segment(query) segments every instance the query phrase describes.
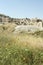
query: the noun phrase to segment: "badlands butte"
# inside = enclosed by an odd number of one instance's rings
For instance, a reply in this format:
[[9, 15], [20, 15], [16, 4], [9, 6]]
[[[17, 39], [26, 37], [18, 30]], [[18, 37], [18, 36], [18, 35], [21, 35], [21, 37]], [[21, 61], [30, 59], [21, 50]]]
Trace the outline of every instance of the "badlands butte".
[[[28, 18], [12, 18], [3, 14], [0, 14], [0, 28], [2, 25], [4, 30], [5, 30], [16, 32], [29, 32], [42, 31], [43, 29], [43, 20], [38, 18], [30, 18], [32, 19]], [[12, 29], [13, 30], [11, 30], [11, 29]]]

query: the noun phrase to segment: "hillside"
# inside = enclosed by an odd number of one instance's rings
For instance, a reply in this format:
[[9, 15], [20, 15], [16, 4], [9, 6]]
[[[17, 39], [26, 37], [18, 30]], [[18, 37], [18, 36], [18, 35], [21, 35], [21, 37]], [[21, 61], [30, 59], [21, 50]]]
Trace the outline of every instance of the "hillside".
[[[20, 31], [20, 32], [34, 32], [34, 31], [40, 31], [40, 30], [42, 31], [43, 30], [43, 20], [42, 19], [38, 19], [38, 18], [32, 18], [31, 20], [30, 18], [12, 18], [3, 14], [0, 14], [0, 28], [2, 26], [3, 28], [4, 29], [8, 31], [8, 30], [10, 31], [11, 29], [12, 31], [16, 31], [16, 32], [19, 32]], [[13, 29], [13, 30], [12, 30]]]
[[12, 18], [9, 16], [3, 15], [5, 14], [0, 14], [0, 23], [7, 23], [5, 22], [10, 23], [14, 23], [18, 25], [27, 25], [36, 23], [41, 22], [43, 23], [43, 20], [38, 18], [31, 18], [33, 19], [27, 18]]
[[[43, 20], [35, 18], [36, 19], [22, 18], [24, 19], [12, 18], [11, 17], [0, 14], [0, 65], [43, 65]], [[33, 32], [34, 29], [35, 32]]]

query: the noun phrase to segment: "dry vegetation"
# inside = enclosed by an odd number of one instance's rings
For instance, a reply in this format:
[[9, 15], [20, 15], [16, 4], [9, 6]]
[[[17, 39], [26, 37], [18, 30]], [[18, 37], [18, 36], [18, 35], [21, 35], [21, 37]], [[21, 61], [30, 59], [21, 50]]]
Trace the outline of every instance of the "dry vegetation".
[[[6, 26], [4, 25], [5, 26], [0, 26], [0, 65], [43, 65], [43, 31], [39, 32], [41, 31], [37, 32], [33, 33], [34, 34], [28, 33], [23, 33], [15, 34], [13, 33], [14, 29], [13, 25], [14, 27], [13, 23], [12, 25], [10, 24]], [[3, 27], [4, 27], [4, 28], [3, 29]]]

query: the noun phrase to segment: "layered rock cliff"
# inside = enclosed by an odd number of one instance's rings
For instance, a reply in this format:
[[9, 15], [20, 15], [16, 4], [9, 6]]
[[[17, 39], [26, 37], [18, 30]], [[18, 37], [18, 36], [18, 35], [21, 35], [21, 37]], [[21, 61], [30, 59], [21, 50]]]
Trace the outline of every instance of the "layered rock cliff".
[[36, 18], [31, 19], [29, 18], [12, 18], [3, 14], [0, 14], [0, 23], [6, 23], [6, 22], [10, 23], [14, 23], [18, 25], [31, 25], [29, 24], [33, 25], [35, 22], [35, 24], [39, 22], [43, 22], [43, 20]]
[[[0, 27], [1, 29], [0, 30], [4, 30], [2, 29], [9, 31], [15, 31], [13, 32], [17, 31], [18, 33], [18, 31], [23, 32], [25, 31], [26, 32], [32, 31], [31, 32], [39, 30], [43, 30], [43, 20], [41, 19], [35, 18], [29, 19], [31, 18], [12, 18], [3, 14], [0, 14]], [[3, 24], [4, 24], [4, 25], [3, 26]]]

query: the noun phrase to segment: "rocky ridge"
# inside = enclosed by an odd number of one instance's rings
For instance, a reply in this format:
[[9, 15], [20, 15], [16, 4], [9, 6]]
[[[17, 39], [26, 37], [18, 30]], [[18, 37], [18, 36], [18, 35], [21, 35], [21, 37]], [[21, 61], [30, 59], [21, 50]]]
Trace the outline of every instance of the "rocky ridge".
[[36, 18], [31, 18], [33, 19], [27, 18], [12, 18], [3, 14], [0, 14], [0, 23], [14, 23], [18, 25], [30, 25], [31, 23], [31, 25], [35, 24], [39, 22], [42, 22], [43, 24], [43, 20]]
[[[43, 30], [43, 20], [38, 18], [31, 18], [33, 19], [27, 18], [12, 18], [3, 14], [0, 14], [0, 25], [3, 24], [8, 23], [16, 24], [15, 31], [19, 32], [17, 31], [23, 32], [23, 31], [27, 32], [31, 31], [31, 32], [39, 30]], [[12, 27], [10, 24], [11, 28], [13, 27], [14, 28], [13, 24]], [[6, 24], [6, 25], [7, 25], [8, 24]]]

